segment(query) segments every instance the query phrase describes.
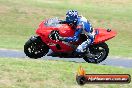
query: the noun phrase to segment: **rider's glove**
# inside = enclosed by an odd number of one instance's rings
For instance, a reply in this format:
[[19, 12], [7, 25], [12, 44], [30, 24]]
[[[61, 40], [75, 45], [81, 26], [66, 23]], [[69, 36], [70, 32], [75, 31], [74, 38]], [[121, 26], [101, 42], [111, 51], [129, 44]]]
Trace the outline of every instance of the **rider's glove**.
[[63, 41], [65, 40], [65, 38], [60, 36], [58, 36], [58, 40]]

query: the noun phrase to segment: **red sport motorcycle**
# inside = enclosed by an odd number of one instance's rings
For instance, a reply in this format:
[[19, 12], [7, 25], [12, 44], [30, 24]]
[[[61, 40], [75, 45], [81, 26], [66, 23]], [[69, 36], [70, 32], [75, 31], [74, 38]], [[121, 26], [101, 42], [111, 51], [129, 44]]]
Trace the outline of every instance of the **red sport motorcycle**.
[[26, 55], [27, 56], [31, 58], [36, 58], [34, 59], [40, 58], [46, 55], [49, 51], [49, 49], [56, 53], [67, 54], [66, 56], [73, 58], [74, 57], [83, 58], [86, 62], [91, 63], [99, 63], [106, 59], [108, 55], [109, 51], [108, 45], [104, 42], [106, 41], [114, 37], [115, 37], [116, 33], [115, 31], [109, 29], [97, 28], [93, 30], [95, 34], [95, 36], [94, 43], [89, 46], [89, 50], [91, 54], [90, 56], [85, 51], [84, 55], [80, 55], [74, 56], [74, 52], [78, 46], [79, 45], [83, 42], [87, 40], [88, 36], [85, 35], [85, 33], [80, 35], [80, 37], [78, 41], [76, 42], [66, 42], [57, 40], [57, 36], [59, 35], [63, 37], [71, 37], [73, 36], [75, 31], [67, 24], [60, 24], [58, 19], [57, 18], [53, 18], [51, 19], [47, 19], [41, 22], [37, 30], [36, 31], [37, 36], [33, 36], [25, 43], [24, 47], [24, 51]]

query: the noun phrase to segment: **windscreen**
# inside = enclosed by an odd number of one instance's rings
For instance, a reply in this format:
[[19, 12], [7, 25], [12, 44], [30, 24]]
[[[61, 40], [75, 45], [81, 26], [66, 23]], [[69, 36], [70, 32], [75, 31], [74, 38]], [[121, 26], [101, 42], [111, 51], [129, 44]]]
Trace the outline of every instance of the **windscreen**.
[[47, 20], [44, 24], [46, 25], [44, 26], [53, 27], [58, 27], [62, 24], [59, 24], [59, 20], [56, 16], [56, 18], [51, 18]]

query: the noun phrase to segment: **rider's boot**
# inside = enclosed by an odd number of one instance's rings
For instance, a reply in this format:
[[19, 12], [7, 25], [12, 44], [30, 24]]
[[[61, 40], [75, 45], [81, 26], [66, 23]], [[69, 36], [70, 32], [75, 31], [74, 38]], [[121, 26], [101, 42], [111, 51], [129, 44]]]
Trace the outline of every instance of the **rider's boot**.
[[94, 55], [90, 53], [90, 51], [88, 47], [85, 53], [85, 56], [88, 57], [93, 57], [94, 59]]

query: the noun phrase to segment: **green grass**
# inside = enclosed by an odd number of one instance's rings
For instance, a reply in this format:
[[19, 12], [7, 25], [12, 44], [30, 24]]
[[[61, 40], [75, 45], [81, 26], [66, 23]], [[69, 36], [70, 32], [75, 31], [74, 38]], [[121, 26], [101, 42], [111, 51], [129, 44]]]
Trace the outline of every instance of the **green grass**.
[[123, 56], [132, 57], [132, 38], [132, 29], [131, 31], [132, 25], [132, 1], [130, 0], [93, 0], [76, 0], [78, 1], [70, 0], [53, 0], [55, 1], [47, 0], [0, 0], [0, 48], [21, 49], [22, 51], [23, 47], [23, 46], [26, 41], [30, 36], [35, 35], [35, 30], [38, 26], [38, 25], [43, 19], [57, 16], [63, 19], [64, 19], [65, 14], [66, 10], [71, 9], [75, 9], [79, 10], [80, 14], [84, 15], [84, 16], [88, 18], [95, 28], [99, 27], [116, 29], [117, 33], [118, 33], [116, 37], [108, 42], [110, 50], [110, 55], [115, 56]]
[[87, 84], [83, 86], [79, 86], [76, 82], [75, 78], [77, 70], [80, 65], [85, 69], [88, 74], [93, 74], [97, 73], [106, 74], [128, 74], [132, 75], [132, 69], [112, 67], [110, 66], [97, 65], [85, 63], [66, 62], [62, 61], [55, 61], [45, 60], [41, 60], [23, 59], [25, 60], [14, 58], [0, 58], [0, 88], [95, 88], [130, 88], [132, 87], [132, 83], [128, 84]]

